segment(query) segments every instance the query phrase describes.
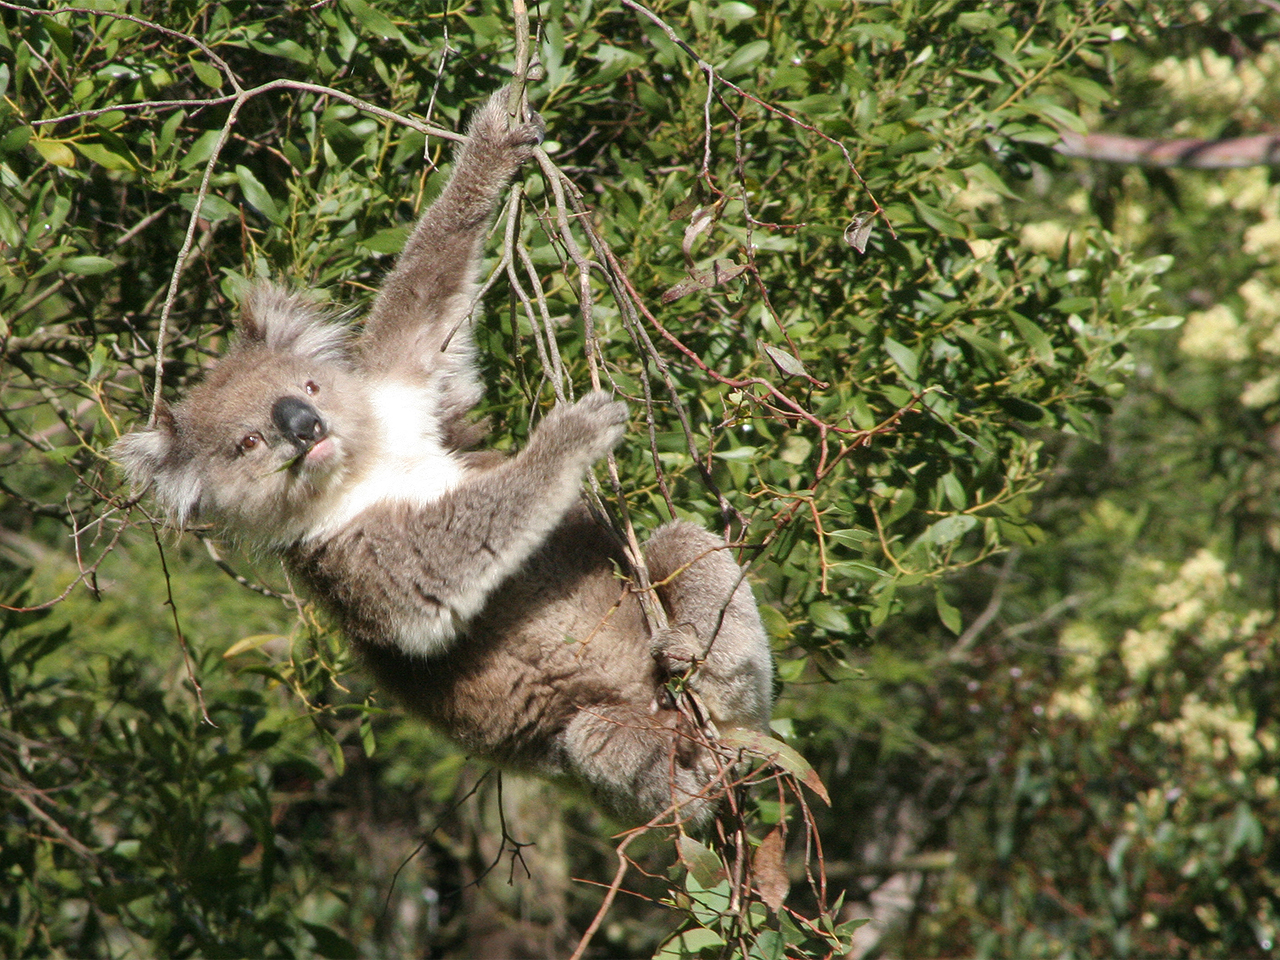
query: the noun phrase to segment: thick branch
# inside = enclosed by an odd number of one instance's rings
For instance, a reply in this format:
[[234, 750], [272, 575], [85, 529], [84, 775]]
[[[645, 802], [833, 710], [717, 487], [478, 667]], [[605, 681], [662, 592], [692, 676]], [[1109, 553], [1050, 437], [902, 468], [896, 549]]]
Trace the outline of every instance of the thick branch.
[[1191, 138], [1167, 140], [1148, 139], [1101, 133], [1082, 135], [1064, 130], [1056, 150], [1063, 155], [1106, 162], [1161, 167], [1182, 167], [1200, 169], [1219, 169], [1255, 166], [1280, 166], [1280, 133], [1214, 140]]

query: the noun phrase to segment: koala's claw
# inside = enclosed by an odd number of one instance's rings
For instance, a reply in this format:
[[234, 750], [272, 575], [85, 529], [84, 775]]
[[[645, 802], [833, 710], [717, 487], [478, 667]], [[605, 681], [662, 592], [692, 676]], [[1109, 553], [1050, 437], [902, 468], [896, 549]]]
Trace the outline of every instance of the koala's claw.
[[509, 135], [512, 142], [517, 145], [531, 147], [539, 145], [544, 141], [546, 133], [546, 124], [541, 115], [535, 111], [530, 110], [528, 122], [512, 128]]

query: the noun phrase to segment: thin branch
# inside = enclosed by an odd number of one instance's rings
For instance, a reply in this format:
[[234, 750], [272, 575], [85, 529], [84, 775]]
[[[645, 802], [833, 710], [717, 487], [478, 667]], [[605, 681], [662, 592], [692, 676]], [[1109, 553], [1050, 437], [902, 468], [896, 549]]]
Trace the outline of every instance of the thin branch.
[[7, 9], [30, 15], [51, 17], [63, 14], [81, 14], [91, 16], [100, 16], [132, 22], [143, 27], [193, 44], [211, 60], [237, 90], [241, 89], [236, 76], [227, 63], [206, 44], [194, 36], [161, 25], [155, 22], [129, 14], [93, 8], [75, 7], [59, 7], [51, 9], [38, 9], [2, 0], [0, 8]]
[[[757, 97], [720, 75], [719, 81], [737, 94], [790, 123], [821, 138], [839, 149], [847, 165], [874, 206], [873, 215], [879, 215], [892, 237], [896, 238], [896, 233], [879, 202], [859, 171], [844, 143], [823, 133], [814, 126], [772, 104]], [[689, 56], [700, 70], [707, 74], [709, 86], [716, 74], [713, 66], [701, 58], [676, 32], [672, 27], [654, 13], [635, 0], [622, 0], [623, 5], [640, 13], [661, 29], [668, 38]], [[708, 145], [710, 140], [708, 129]]]

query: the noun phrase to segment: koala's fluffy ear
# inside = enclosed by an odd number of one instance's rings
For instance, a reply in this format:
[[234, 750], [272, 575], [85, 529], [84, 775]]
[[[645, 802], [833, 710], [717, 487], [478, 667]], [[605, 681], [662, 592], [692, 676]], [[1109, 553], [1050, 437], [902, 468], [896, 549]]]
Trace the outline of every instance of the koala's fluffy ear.
[[345, 358], [348, 334], [345, 327], [327, 318], [321, 309], [304, 295], [289, 291], [274, 284], [262, 282], [251, 287], [243, 299], [236, 325], [242, 347], [258, 346], [275, 351], [292, 353], [325, 361], [340, 361]]
[[152, 484], [156, 500], [176, 523], [182, 525], [196, 514], [201, 495], [200, 477], [180, 451], [175, 420], [167, 404], [158, 405], [156, 425], [122, 436], [108, 452], [123, 468], [135, 491]]

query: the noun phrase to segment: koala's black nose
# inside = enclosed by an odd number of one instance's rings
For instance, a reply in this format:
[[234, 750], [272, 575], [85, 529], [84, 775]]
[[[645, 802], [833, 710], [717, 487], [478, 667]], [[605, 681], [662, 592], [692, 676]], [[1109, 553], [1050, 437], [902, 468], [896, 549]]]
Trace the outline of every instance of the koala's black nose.
[[315, 408], [302, 399], [292, 396], [283, 396], [276, 401], [272, 409], [272, 419], [277, 428], [294, 444], [302, 449], [308, 449], [314, 444], [325, 437], [327, 432], [323, 421]]

